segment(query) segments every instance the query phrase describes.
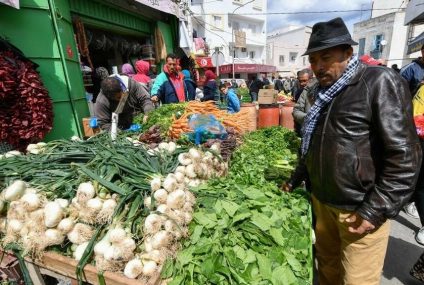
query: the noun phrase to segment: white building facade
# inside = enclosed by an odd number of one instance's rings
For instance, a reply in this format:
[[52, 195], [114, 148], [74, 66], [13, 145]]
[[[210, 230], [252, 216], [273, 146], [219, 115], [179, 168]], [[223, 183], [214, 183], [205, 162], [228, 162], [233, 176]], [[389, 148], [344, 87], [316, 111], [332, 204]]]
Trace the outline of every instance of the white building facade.
[[358, 42], [358, 46], [354, 46], [354, 52], [360, 56], [367, 54], [386, 63], [389, 67], [394, 64], [397, 64], [399, 68], [407, 64], [412, 60], [421, 55], [418, 53], [407, 54], [407, 47], [409, 41], [420, 34], [423, 30], [423, 26], [419, 25], [413, 27], [404, 25], [405, 19], [405, 9], [408, 1], [396, 0], [377, 0], [373, 2], [373, 10], [370, 19], [354, 24], [353, 39]]
[[[223, 64], [251, 64], [262, 65], [266, 63], [266, 22], [267, 0], [217, 0], [213, 1], [209, 0], [191, 0], [191, 9], [194, 14], [191, 21], [194, 33], [197, 38], [204, 38], [211, 54], [217, 49], [224, 54], [224, 60]], [[234, 48], [236, 39], [236, 35], [240, 32], [245, 32], [245, 46]], [[235, 77], [240, 78], [240, 73]]]
[[270, 33], [267, 36], [267, 64], [274, 65], [277, 67], [277, 73], [284, 77], [294, 77], [299, 70], [309, 67], [308, 57], [301, 55], [306, 51], [309, 40], [311, 34], [312, 28], [308, 26], [289, 26]]

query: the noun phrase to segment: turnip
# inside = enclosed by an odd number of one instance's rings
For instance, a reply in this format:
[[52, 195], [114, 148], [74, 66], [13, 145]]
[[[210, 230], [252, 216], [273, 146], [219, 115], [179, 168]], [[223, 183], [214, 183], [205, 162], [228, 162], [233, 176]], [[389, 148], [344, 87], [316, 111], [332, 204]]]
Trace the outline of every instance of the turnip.
[[167, 200], [167, 207], [173, 209], [181, 209], [183, 206], [185, 202], [185, 192], [181, 190], [176, 190], [168, 195]]
[[61, 209], [63, 209], [67, 208], [69, 205], [69, 204], [68, 200], [60, 198], [54, 200], [63, 208]]
[[63, 210], [61, 206], [57, 202], [53, 201], [54, 202], [49, 202], [45, 205], [44, 210], [44, 219], [46, 227], [50, 228], [55, 227], [57, 226], [63, 217]]
[[186, 176], [189, 178], [196, 178], [197, 176], [195, 170], [195, 166], [192, 164], [188, 165], [187, 164], [186, 171]]
[[161, 188], [161, 179], [160, 177], [156, 177], [152, 179], [150, 183], [152, 192], [154, 192]]
[[158, 204], [159, 203], [166, 203], [167, 198], [168, 194], [168, 192], [164, 189], [160, 189], [158, 190], [154, 193], [154, 197]]
[[80, 184], [77, 191], [77, 198], [78, 202], [84, 203], [88, 201], [90, 199], [94, 198], [95, 194], [95, 190], [93, 184], [90, 182], [86, 182]]
[[177, 181], [174, 174], [169, 174], [165, 179], [163, 183], [163, 187], [168, 193], [174, 191], [177, 185]]
[[197, 162], [197, 161], [201, 160], [202, 157], [201, 152], [194, 148], [192, 148], [189, 150], [189, 154], [193, 162]]
[[77, 223], [73, 228], [67, 235], [68, 238], [72, 243], [77, 244], [82, 244], [90, 240], [92, 237], [94, 233], [94, 229], [90, 226], [85, 224], [79, 223]]
[[151, 209], [152, 203], [152, 198], [149, 196], [148, 196], [144, 198], [144, 205], [147, 209], [151, 210], [152, 208]]
[[160, 230], [162, 226], [162, 219], [159, 215], [155, 214], [150, 214], [150, 215], [146, 217], [144, 225], [145, 233], [148, 234], [154, 234]]
[[59, 230], [53, 229], [47, 229], [44, 235], [45, 237], [45, 241], [47, 246], [56, 245], [62, 244], [64, 240], [64, 236]]
[[158, 232], [152, 237], [152, 245], [154, 249], [160, 249], [168, 246], [172, 240], [172, 237], [170, 233], [164, 230], [162, 230]]
[[171, 141], [171, 142], [168, 143], [168, 150], [170, 153], [174, 153], [177, 147], [177, 145], [175, 143]]
[[158, 272], [158, 267], [155, 261], [149, 260], [151, 261], [146, 261], [143, 266], [143, 272], [142, 270], [143, 275], [150, 277], [151, 277]]
[[18, 156], [22, 155], [22, 153], [18, 151], [11, 151], [7, 152], [4, 156], [5, 158], [9, 158], [14, 156]]
[[26, 188], [26, 185], [24, 181], [20, 180], [16, 180], [4, 190], [4, 196], [5, 200], [10, 201], [15, 201], [22, 197]]
[[75, 260], [80, 261], [89, 243], [87, 242], [85, 242], [77, 246], [73, 254]]
[[186, 166], [191, 164], [192, 162], [192, 160], [190, 154], [186, 153], [181, 153], [180, 155], [179, 153], [178, 160], [181, 165], [182, 165]]
[[175, 172], [175, 177], [178, 183], [182, 183], [184, 182], [185, 174], [184, 174], [181, 172]]
[[7, 227], [11, 229], [11, 231], [15, 233], [19, 233], [22, 229], [23, 228], [23, 224], [20, 220], [14, 219], [9, 219], [7, 223]]
[[136, 278], [143, 272], [143, 264], [140, 259], [136, 258], [134, 258], [127, 263], [124, 270], [124, 275], [129, 278], [131, 279], [135, 279]]
[[38, 209], [41, 205], [41, 201], [38, 195], [39, 194], [31, 193], [25, 193], [20, 200], [23, 202], [23, 206], [29, 211], [32, 211]]
[[112, 244], [117, 243], [118, 243], [124, 239], [127, 235], [127, 234], [124, 229], [118, 227], [118, 228], [111, 229], [109, 232], [109, 240]]
[[60, 221], [57, 228], [58, 228], [58, 230], [65, 234], [69, 233], [73, 228], [75, 224], [73, 220], [74, 219], [69, 218], [65, 218]]

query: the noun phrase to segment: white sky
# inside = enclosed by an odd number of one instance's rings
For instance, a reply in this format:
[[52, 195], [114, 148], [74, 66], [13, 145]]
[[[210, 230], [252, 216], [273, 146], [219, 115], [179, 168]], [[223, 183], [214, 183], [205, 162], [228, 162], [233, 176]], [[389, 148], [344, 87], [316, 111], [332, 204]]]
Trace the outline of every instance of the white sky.
[[[268, 7], [267, 12], [310, 12], [323, 11], [346, 10], [351, 10], [370, 9], [372, 5], [372, 1], [368, 0], [267, 0]], [[267, 31], [268, 33], [276, 29], [290, 25], [307, 25], [312, 26], [315, 22], [326, 21], [338, 17], [342, 17], [350, 31], [353, 32], [353, 24], [361, 21], [361, 13], [362, 15], [362, 20], [369, 19], [371, 14], [370, 11], [356, 12], [331, 13], [311, 14], [305, 14], [287, 15], [283, 14], [277, 15], [267, 15], [268, 26]]]

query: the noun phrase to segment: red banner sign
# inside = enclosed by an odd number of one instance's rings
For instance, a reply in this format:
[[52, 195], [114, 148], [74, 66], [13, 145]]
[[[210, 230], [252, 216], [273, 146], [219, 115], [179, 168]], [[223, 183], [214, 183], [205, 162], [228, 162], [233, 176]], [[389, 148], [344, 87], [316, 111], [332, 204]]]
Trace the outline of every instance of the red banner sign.
[[[236, 73], [271, 73], [276, 71], [276, 67], [274, 66], [269, 65], [253, 64], [234, 64], [235, 68], [234, 68]], [[220, 66], [220, 73], [227, 74], [232, 73], [232, 65], [230, 64], [228, 65], [224, 65]]]

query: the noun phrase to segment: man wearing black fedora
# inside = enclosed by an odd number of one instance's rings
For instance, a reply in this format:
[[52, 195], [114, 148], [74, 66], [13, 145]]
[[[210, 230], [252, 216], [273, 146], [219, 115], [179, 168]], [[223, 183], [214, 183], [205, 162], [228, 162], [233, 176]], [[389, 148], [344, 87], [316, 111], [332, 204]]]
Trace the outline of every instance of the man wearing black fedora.
[[325, 22], [321, 22], [314, 25], [307, 50], [304, 55], [308, 55], [311, 67], [318, 81], [316, 88], [310, 89], [316, 99], [314, 104], [306, 116], [302, 129], [302, 156], [296, 174], [282, 189], [288, 191], [301, 183], [307, 173], [311, 184], [313, 211], [316, 218], [316, 256], [318, 263], [318, 277], [320, 285], [375, 285], [379, 284], [387, 246], [390, 226], [388, 219], [393, 218], [410, 198], [416, 182], [421, 161], [421, 151], [412, 117], [411, 96], [407, 85], [394, 70], [379, 66], [367, 66], [361, 63], [353, 53], [352, 45], [356, 45], [342, 19], [338, 18]]

